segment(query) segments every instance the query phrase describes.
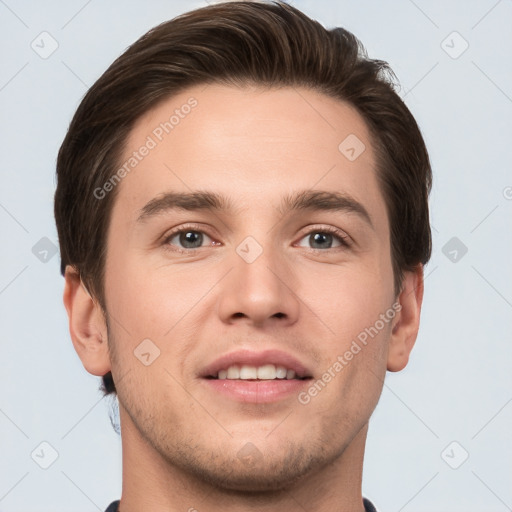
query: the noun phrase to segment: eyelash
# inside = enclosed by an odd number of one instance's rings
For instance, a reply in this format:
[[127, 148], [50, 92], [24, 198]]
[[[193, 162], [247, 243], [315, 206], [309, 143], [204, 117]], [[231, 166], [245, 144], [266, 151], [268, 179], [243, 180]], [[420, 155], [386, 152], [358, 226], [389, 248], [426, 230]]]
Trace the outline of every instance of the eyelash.
[[[338, 229], [327, 226], [325, 227], [311, 229], [301, 237], [299, 241], [312, 234], [317, 233], [329, 234], [334, 236], [340, 244], [340, 246], [325, 249], [311, 248], [307, 248], [314, 253], [326, 253], [327, 251], [342, 250], [351, 247], [348, 235]], [[209, 246], [203, 246], [196, 248], [189, 249], [185, 248], [180, 248], [175, 246], [171, 246], [169, 242], [177, 235], [188, 232], [195, 232], [204, 234], [210, 238], [214, 239], [209, 235], [198, 225], [190, 224], [169, 233], [163, 240], [163, 244], [166, 249], [174, 252], [178, 252], [186, 254], [196, 253], [198, 249], [204, 248]]]

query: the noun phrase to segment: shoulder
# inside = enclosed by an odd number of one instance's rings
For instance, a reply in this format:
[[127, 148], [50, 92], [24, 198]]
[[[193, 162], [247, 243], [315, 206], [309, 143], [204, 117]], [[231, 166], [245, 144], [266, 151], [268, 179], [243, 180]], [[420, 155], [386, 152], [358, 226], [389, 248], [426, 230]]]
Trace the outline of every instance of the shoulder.
[[[363, 503], [365, 508], [365, 512], [378, 512], [374, 505], [366, 498], [363, 498]], [[110, 512], [112, 511], [108, 511], [106, 512]]]
[[121, 500], [116, 500], [109, 505], [105, 511], [106, 512], [118, 512], [118, 508], [120, 501]]

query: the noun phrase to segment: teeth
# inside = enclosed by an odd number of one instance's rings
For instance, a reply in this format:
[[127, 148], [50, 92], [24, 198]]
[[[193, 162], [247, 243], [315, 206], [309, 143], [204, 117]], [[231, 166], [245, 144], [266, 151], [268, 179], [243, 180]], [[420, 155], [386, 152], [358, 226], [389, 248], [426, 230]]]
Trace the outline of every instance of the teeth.
[[276, 367], [272, 364], [268, 364], [257, 368], [257, 378], [260, 379], [266, 379], [270, 380], [276, 378]]
[[282, 366], [278, 366], [271, 364], [267, 364], [258, 367], [247, 365], [240, 366], [236, 365], [231, 366], [218, 372], [217, 379], [227, 379], [234, 380], [238, 379], [243, 380], [264, 380], [285, 379], [295, 379], [296, 375], [295, 371]]
[[238, 366], [230, 366], [227, 371], [227, 379], [239, 379], [240, 377], [240, 371]]
[[287, 374], [287, 370], [285, 367], [279, 366], [276, 369], [276, 375], [278, 379], [285, 379]]
[[240, 376], [239, 378], [243, 380], [253, 379], [257, 379], [257, 375], [258, 371], [256, 367], [249, 366], [245, 365], [243, 365], [240, 370]]

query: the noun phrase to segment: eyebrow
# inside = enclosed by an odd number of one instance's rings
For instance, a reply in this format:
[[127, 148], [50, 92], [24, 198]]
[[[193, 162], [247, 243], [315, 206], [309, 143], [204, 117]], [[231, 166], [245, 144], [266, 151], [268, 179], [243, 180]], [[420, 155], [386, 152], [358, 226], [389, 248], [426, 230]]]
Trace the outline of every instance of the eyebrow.
[[183, 193], [168, 192], [151, 200], [140, 210], [137, 222], [148, 220], [150, 218], [171, 210], [177, 210], [196, 211], [203, 210], [212, 211], [231, 210], [232, 206], [229, 200], [225, 197], [213, 192], [195, 191], [196, 192]]
[[[203, 191], [194, 191], [186, 193], [169, 192], [150, 200], [139, 212], [137, 222], [142, 222], [163, 213], [174, 210], [197, 211], [210, 211], [214, 212], [227, 211], [234, 211], [235, 209], [230, 199], [215, 192]], [[374, 229], [371, 218], [365, 207], [359, 202], [349, 195], [335, 192], [312, 190], [303, 190], [296, 193], [285, 196], [278, 210], [281, 215], [300, 210], [321, 211], [338, 211], [356, 214]]]
[[303, 210], [320, 211], [337, 211], [351, 213], [355, 214], [368, 223], [370, 227], [374, 228], [370, 215], [365, 207], [359, 202], [348, 194], [334, 192], [311, 190], [305, 190], [285, 197], [282, 204], [278, 210], [283, 216], [289, 211]]

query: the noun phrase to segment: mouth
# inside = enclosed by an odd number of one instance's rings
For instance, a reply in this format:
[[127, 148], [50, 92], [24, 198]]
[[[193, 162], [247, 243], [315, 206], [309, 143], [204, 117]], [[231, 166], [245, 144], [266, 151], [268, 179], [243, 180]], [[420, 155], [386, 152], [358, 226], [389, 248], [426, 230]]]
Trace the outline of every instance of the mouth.
[[205, 378], [221, 380], [258, 380], [262, 381], [275, 380], [290, 380], [294, 379], [301, 380], [305, 380], [311, 378], [306, 376], [301, 377], [297, 375], [295, 370], [281, 365], [271, 364], [267, 364], [259, 366], [245, 365], [238, 365], [236, 364], [220, 370], [213, 375], [209, 375]]
[[231, 353], [219, 358], [201, 372], [200, 376], [204, 384], [216, 393], [236, 401], [258, 403], [276, 402], [299, 392], [313, 377], [311, 371], [295, 357], [282, 351], [270, 350], [259, 352], [245, 350]]

